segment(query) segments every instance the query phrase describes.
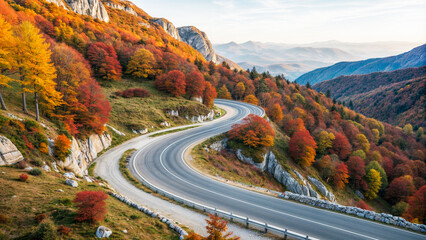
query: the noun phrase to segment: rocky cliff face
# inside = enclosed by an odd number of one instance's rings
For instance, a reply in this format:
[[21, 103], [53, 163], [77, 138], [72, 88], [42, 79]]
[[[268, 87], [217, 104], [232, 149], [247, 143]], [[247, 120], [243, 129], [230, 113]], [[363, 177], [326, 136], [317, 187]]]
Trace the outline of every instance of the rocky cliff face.
[[[109, 16], [104, 6], [100, 0], [65, 0], [66, 2], [72, 10], [73, 11], [79, 14], [86, 15], [88, 15], [94, 18], [101, 20], [105, 22], [109, 22]], [[56, 1], [61, 1], [59, 0], [53, 0]]]
[[5, 165], [10, 165], [20, 161], [24, 159], [21, 153], [13, 143], [7, 138], [1, 135], [0, 136], [0, 166]]
[[175, 27], [173, 23], [164, 18], [152, 18], [151, 21], [160, 25], [165, 31], [167, 33], [174, 38], [180, 41], [182, 41], [182, 40], [179, 35], [177, 28]]
[[119, 9], [127, 12], [133, 15], [138, 16], [138, 15], [133, 8], [127, 5], [121, 5], [116, 3], [110, 2], [106, 2], [106, 5], [110, 7], [115, 9]]
[[186, 27], [182, 27], [178, 28], [178, 32], [181, 39], [185, 42], [191, 46], [203, 55], [207, 61], [212, 61], [216, 63], [217, 63], [217, 58], [214, 50], [213, 47], [206, 34], [198, 29], [192, 26], [184, 26]]
[[68, 9], [65, 4], [62, 0], [46, 0], [47, 2], [56, 4], [56, 5], [65, 9], [68, 10]]
[[58, 163], [59, 166], [66, 168], [73, 171], [76, 175], [81, 176], [86, 175], [89, 164], [97, 158], [97, 154], [111, 145], [112, 139], [110, 135], [106, 133], [101, 134], [103, 135], [92, 135], [86, 140], [82, 140], [74, 139], [72, 140], [71, 153], [65, 160]]

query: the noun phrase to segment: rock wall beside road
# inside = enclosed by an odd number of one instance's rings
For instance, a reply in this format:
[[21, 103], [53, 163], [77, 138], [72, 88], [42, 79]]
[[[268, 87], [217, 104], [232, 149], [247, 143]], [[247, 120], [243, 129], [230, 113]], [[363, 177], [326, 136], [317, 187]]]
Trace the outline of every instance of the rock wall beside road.
[[426, 225], [412, 223], [407, 221], [403, 218], [384, 213], [377, 213], [373, 211], [365, 210], [357, 207], [347, 206], [342, 205], [324, 200], [306, 196], [304, 196], [287, 191], [284, 193], [279, 195], [279, 197], [300, 202], [309, 205], [338, 212], [344, 213], [367, 219], [401, 227], [424, 233], [426, 233]]
[[87, 169], [91, 162], [93, 162], [97, 157], [98, 153], [106, 149], [111, 146], [112, 138], [108, 133], [104, 132], [104, 133], [100, 135], [94, 134], [85, 140], [81, 140], [73, 138], [71, 148], [71, 154], [63, 161], [58, 162], [58, 165], [64, 168], [66, 168], [72, 171], [79, 176], [87, 175]]

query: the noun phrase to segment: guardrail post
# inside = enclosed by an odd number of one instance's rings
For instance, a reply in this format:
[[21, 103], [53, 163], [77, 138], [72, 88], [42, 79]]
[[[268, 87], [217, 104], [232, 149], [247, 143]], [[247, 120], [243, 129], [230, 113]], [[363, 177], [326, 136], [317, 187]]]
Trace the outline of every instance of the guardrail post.
[[206, 208], [204, 206], [203, 208], [203, 212], [206, 212]]
[[289, 230], [285, 229], [284, 234], [284, 239], [287, 239], [287, 231]]
[[218, 216], [217, 211], [216, 213], [217, 209], [215, 208], [214, 208], [214, 215], [217, 216]]
[[308, 234], [305, 239], [308, 240], [309, 238]]
[[266, 222], [265, 224], [265, 233], [267, 233], [268, 228], [268, 224]]
[[230, 222], [234, 221], [233, 220], [233, 213], [231, 211], [230, 216]]
[[246, 228], [250, 227], [249, 226], [249, 218], [247, 216], [246, 221]]

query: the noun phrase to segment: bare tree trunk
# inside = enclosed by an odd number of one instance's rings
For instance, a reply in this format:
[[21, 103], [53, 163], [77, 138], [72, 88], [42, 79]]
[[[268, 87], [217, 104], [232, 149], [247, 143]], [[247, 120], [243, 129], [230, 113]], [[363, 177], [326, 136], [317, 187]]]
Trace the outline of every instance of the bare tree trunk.
[[25, 114], [28, 114], [28, 112], [26, 104], [26, 97], [25, 92], [22, 92], [22, 98], [23, 110]]
[[1, 107], [3, 110], [7, 110], [7, 108], [4, 101], [3, 97], [1, 93], [1, 90], [0, 92], [0, 97]]
[[39, 110], [38, 99], [38, 95], [36, 91], [35, 93], [35, 100], [36, 114], [36, 121], [40, 122], [38, 121], [40, 121], [39, 116]]

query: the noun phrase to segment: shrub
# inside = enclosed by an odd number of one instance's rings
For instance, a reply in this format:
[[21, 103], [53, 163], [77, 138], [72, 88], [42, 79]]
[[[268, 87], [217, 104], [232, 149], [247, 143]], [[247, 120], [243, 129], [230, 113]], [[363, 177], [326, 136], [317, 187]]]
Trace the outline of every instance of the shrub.
[[369, 206], [363, 201], [362, 200], [357, 203], [356, 207], [366, 210], [370, 210]]
[[31, 163], [36, 166], [40, 167], [44, 165], [42, 164], [44, 164], [42, 160], [38, 158], [34, 158], [36, 159], [31, 160]]
[[72, 141], [66, 136], [62, 134], [57, 137], [54, 143], [54, 151], [55, 157], [59, 160], [63, 160], [71, 153], [70, 149]]
[[34, 176], [38, 176], [42, 174], [42, 171], [41, 170], [37, 168], [33, 168], [29, 173]]
[[40, 223], [47, 218], [46, 214], [42, 213], [43, 214], [39, 214], [34, 217], [34, 220], [38, 223]]
[[403, 201], [401, 201], [399, 202], [393, 206], [392, 207], [392, 214], [396, 216], [402, 216], [403, 213], [405, 213], [409, 206], [409, 204]]
[[57, 232], [61, 234], [61, 235], [65, 235], [66, 236], [70, 235], [71, 231], [71, 228], [66, 227], [64, 226], [60, 226], [57, 230]]
[[41, 153], [48, 154], [49, 154], [49, 150], [47, 144], [43, 142], [41, 143], [40, 144], [39, 150]]
[[32, 237], [32, 239], [49, 240], [56, 240], [57, 238], [56, 234], [56, 230], [53, 223], [50, 221], [46, 221], [42, 223], [41, 223], [37, 229], [34, 233]]
[[23, 160], [24, 161], [21, 161], [17, 163], [17, 167], [20, 169], [25, 169], [27, 166], [27, 162]]
[[28, 180], [29, 176], [26, 174], [24, 173], [19, 176], [19, 177], [22, 182], [26, 182]]
[[123, 91], [119, 91], [115, 92], [115, 95], [127, 98], [138, 97], [144, 98], [145, 97], [149, 97], [150, 95], [150, 94], [147, 90], [140, 88], [134, 88], [132, 89], [127, 89]]
[[77, 216], [74, 218], [78, 221], [83, 222], [88, 222], [95, 223], [104, 219], [106, 214], [106, 205], [105, 201], [108, 197], [108, 195], [101, 191], [85, 191], [77, 193], [74, 202], [79, 209]]
[[0, 214], [0, 224], [7, 224], [8, 222], [8, 217], [6, 215], [2, 214]]

